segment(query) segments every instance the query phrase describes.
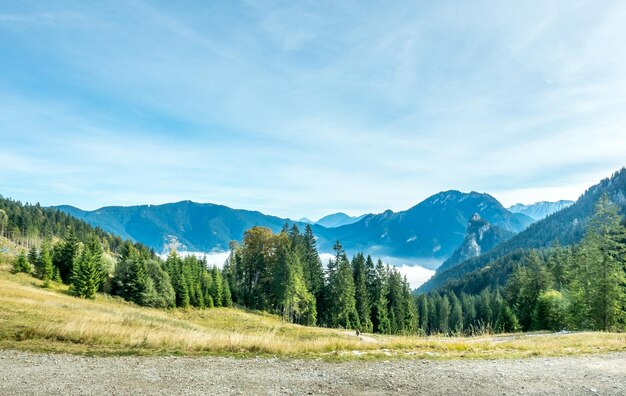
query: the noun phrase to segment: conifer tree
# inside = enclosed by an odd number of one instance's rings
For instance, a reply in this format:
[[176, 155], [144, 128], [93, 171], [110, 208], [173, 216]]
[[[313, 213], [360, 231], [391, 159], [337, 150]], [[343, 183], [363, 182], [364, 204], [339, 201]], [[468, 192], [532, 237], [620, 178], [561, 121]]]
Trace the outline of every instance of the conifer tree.
[[214, 306], [218, 307], [222, 306], [223, 302], [223, 286], [224, 284], [221, 272], [216, 266], [211, 269], [212, 280], [213, 279], [211, 291], [211, 296], [213, 300]]
[[101, 278], [99, 270], [89, 249], [85, 248], [76, 261], [72, 277], [72, 282], [71, 289], [74, 296], [81, 297], [90, 299], [94, 299], [98, 290]]
[[231, 290], [229, 284], [229, 283], [226, 277], [223, 277], [222, 284], [222, 303], [221, 305], [225, 307], [231, 307], [232, 305], [232, 299]]
[[450, 331], [455, 334], [460, 334], [463, 330], [463, 323], [464, 325], [463, 316], [463, 311], [461, 302], [452, 291], [448, 294], [451, 307], [449, 322]]
[[74, 262], [78, 255], [79, 251], [79, 243], [73, 227], [69, 227], [67, 231], [67, 236], [64, 243], [60, 247], [59, 253], [54, 255], [54, 260], [55, 266], [59, 268], [60, 275], [63, 282], [68, 283], [70, 282], [74, 266]]
[[21, 272], [30, 273], [32, 270], [26, 254], [23, 251], [18, 254], [18, 256], [14, 259], [13, 264], [13, 273], [17, 273]]
[[329, 261], [328, 272], [329, 295], [333, 304], [330, 308], [331, 327], [340, 326], [346, 328], [360, 328], [360, 323], [356, 309], [354, 280], [351, 266], [340, 243], [338, 242], [334, 245], [335, 255], [335, 260]]
[[518, 331], [519, 327], [518, 321], [515, 315], [508, 305], [502, 303], [495, 325], [495, 331], [499, 333], [505, 332], [509, 333]]
[[361, 331], [368, 332], [372, 332], [371, 312], [370, 299], [367, 287], [367, 279], [366, 260], [362, 253], [358, 253], [352, 260], [352, 267], [354, 279], [356, 308], [360, 319]]
[[324, 269], [317, 250], [315, 237], [312, 230], [311, 226], [307, 223], [303, 237], [302, 238], [303, 252], [302, 261], [305, 283], [309, 291], [312, 293], [316, 300], [316, 309], [318, 313], [323, 309], [324, 275]]
[[373, 330], [378, 333], [389, 334], [391, 333], [391, 322], [389, 317], [387, 295], [387, 272], [382, 260], [379, 259], [375, 268], [374, 287], [372, 293], [373, 297], [372, 316]]
[[429, 316], [428, 305], [428, 299], [426, 294], [421, 294], [418, 298], [419, 322], [419, 326], [423, 334], [429, 334], [428, 321]]
[[29, 251], [27, 258], [31, 268], [37, 268], [39, 259], [39, 254], [35, 246], [32, 246]]
[[38, 265], [37, 276], [44, 281], [44, 287], [48, 287], [51, 280], [60, 281], [60, 277], [58, 272], [58, 268], [53, 265], [52, 255], [49, 242], [48, 241], [44, 241], [41, 248], [41, 252], [40, 257], [38, 261]]

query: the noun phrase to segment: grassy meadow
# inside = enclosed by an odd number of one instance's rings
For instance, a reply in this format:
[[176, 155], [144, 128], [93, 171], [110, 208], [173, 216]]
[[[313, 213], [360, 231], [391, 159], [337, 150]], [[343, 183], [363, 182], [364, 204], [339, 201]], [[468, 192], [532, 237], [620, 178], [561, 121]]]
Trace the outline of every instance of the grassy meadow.
[[454, 358], [511, 358], [531, 356], [553, 356], [626, 351], [626, 334], [600, 333], [487, 335], [479, 337], [431, 337], [368, 335], [358, 339], [352, 331], [298, 326], [283, 322], [277, 316], [232, 308], [159, 310], [140, 307], [99, 293], [95, 301], [80, 299], [70, 296], [66, 286], [54, 284], [50, 289], [42, 288], [42, 282], [26, 274], [11, 274], [9, 264], [0, 264], [0, 348], [44, 352], [108, 355], [136, 354], [141, 355], [188, 355], [273, 356], [338, 359], [403, 357]]

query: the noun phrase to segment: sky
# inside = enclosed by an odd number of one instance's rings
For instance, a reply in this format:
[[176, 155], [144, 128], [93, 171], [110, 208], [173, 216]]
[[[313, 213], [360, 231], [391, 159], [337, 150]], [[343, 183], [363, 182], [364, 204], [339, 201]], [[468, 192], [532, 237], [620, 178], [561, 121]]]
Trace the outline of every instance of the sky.
[[155, 204], [185, 200], [217, 203], [296, 219], [305, 216], [313, 220], [338, 210], [352, 215], [407, 209], [436, 192], [452, 189], [490, 193], [506, 205], [544, 200], [576, 199], [584, 190], [626, 164], [626, 1], [320, 1], [47, 1], [0, 1], [0, 195], [43, 205], [69, 204], [88, 210], [111, 205]]

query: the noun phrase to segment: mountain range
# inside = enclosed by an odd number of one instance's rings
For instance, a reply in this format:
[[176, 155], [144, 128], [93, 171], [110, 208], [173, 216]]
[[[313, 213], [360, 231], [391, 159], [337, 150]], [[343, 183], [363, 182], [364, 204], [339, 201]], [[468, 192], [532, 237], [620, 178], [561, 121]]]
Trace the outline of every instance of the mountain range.
[[548, 247], [558, 241], [562, 245], [569, 245], [579, 242], [584, 235], [586, 223], [592, 215], [597, 201], [605, 193], [613, 203], [619, 206], [622, 215], [626, 214], [626, 168], [623, 168], [610, 177], [591, 187], [573, 204], [531, 225], [525, 230], [497, 245], [487, 252], [476, 257], [470, 258], [438, 270], [433, 277], [419, 288], [417, 292], [427, 292], [434, 289], [449, 288], [470, 293], [474, 293], [488, 286], [494, 287], [502, 285], [522, 256], [531, 249], [539, 249]]
[[549, 202], [543, 201], [535, 203], [530, 205], [526, 205], [519, 203], [512, 206], [507, 209], [514, 213], [521, 213], [526, 215], [530, 217], [535, 220], [541, 220], [548, 216], [565, 208], [574, 204], [574, 201], [568, 200], [560, 200], [556, 202]]
[[[377, 256], [386, 256], [430, 261], [433, 269], [453, 253], [464, 240], [468, 219], [476, 213], [490, 223], [504, 230], [514, 233], [521, 231], [534, 221], [524, 214], [508, 212], [493, 196], [476, 192], [464, 193], [452, 190], [436, 194], [405, 211], [395, 212], [388, 210], [379, 214], [371, 214], [355, 219], [343, 214], [326, 216], [328, 228], [318, 224], [311, 225], [318, 240], [318, 246], [321, 252], [330, 252], [338, 239], [349, 253], [361, 251]], [[147, 205], [126, 207], [114, 206], [87, 212], [71, 206], [58, 206], [57, 209], [117, 235], [143, 243], [159, 252], [175, 245], [180, 250], [207, 252], [226, 250], [232, 240], [241, 240], [245, 231], [254, 226], [265, 226], [277, 232], [286, 224], [296, 224], [302, 229], [306, 224], [257, 212], [231, 208], [221, 205], [184, 201], [161, 205]], [[355, 222], [332, 227], [347, 219]]]

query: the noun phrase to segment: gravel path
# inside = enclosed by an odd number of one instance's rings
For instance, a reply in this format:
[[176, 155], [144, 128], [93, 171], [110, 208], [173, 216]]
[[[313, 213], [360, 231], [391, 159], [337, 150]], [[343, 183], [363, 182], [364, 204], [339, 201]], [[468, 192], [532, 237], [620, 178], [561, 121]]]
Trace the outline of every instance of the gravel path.
[[319, 361], [261, 358], [242, 359], [215, 357], [87, 357], [53, 354], [36, 354], [0, 350], [0, 395], [178, 395], [221, 395], [308, 394], [375, 395], [379, 394], [486, 395], [534, 394], [601, 395], [626, 395], [626, 353], [569, 358], [537, 358], [518, 360], [401, 360], [368, 362], [358, 361], [335, 363]]

